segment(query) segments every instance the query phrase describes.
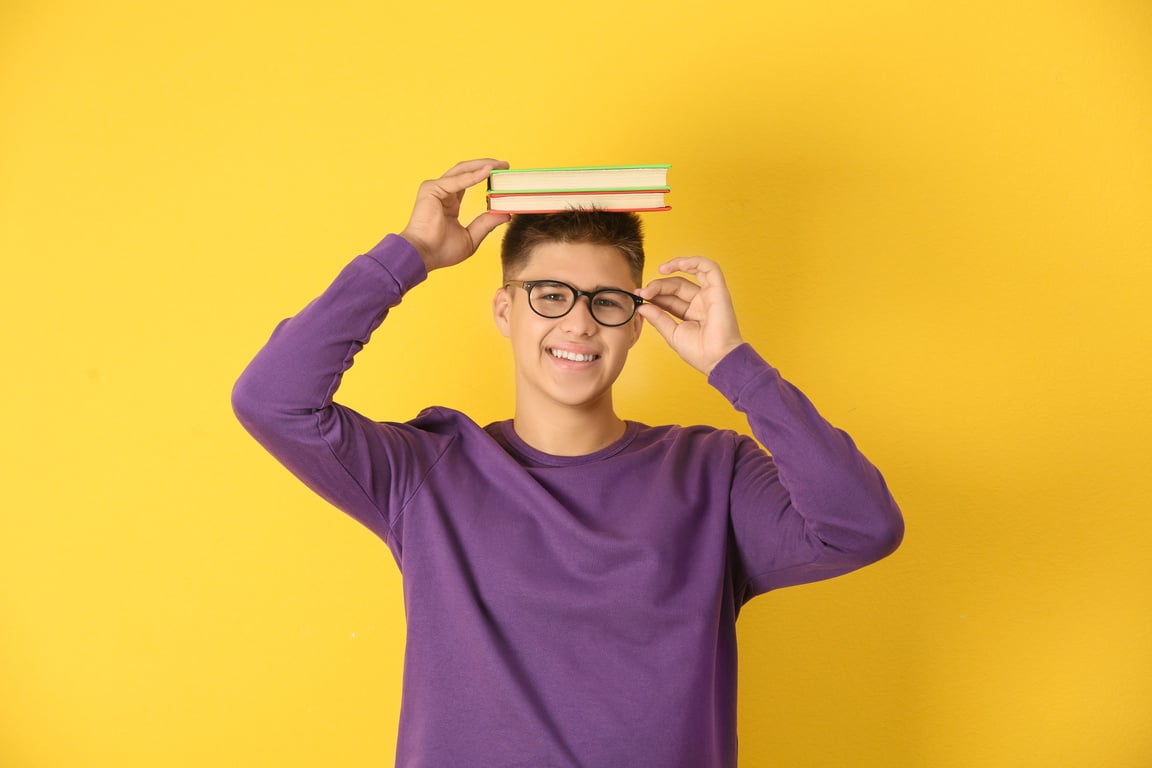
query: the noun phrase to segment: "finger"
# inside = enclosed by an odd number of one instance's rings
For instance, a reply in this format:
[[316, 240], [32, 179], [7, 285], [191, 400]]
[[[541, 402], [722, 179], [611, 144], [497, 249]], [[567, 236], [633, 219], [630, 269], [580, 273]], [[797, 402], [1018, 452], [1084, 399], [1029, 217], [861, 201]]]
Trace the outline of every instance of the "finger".
[[715, 262], [702, 256], [687, 256], [674, 258], [660, 265], [659, 270], [663, 273], [668, 273], [676, 271], [681, 271], [694, 273], [702, 271], [719, 271], [719, 265]]
[[422, 186], [427, 193], [442, 200], [455, 195], [459, 200], [466, 189], [485, 180], [493, 169], [500, 166], [507, 167], [507, 163], [496, 161], [471, 161], [459, 164], [444, 175], [437, 179], [426, 181]]
[[463, 161], [458, 163], [444, 173], [442, 177], [452, 176], [462, 173], [466, 173], [474, 171], [480, 168], [486, 167], [490, 170], [495, 169], [507, 169], [509, 165], [508, 161], [503, 161], [492, 158], [482, 158], [473, 160]]
[[476, 217], [467, 227], [467, 230], [473, 243], [474, 249], [478, 247], [483, 240], [495, 229], [499, 226], [508, 222], [512, 217], [508, 214], [485, 212]]
[[660, 278], [650, 281], [648, 285], [636, 292], [646, 299], [653, 299], [663, 296], [674, 296], [689, 302], [698, 294], [701, 289], [699, 285], [681, 276], [675, 276], [666, 278]]
[[656, 306], [649, 304], [643, 304], [638, 307], [637, 312], [649, 323], [650, 323], [667, 343], [671, 344], [678, 323], [668, 314]]
[[691, 303], [677, 296], [671, 295], [658, 295], [646, 300], [682, 320], [685, 318]]
[[704, 283], [711, 285], [725, 285], [723, 272], [716, 262], [701, 256], [691, 256], [673, 259], [660, 265], [658, 269], [663, 274], [670, 274], [674, 272], [683, 272], [694, 275]]

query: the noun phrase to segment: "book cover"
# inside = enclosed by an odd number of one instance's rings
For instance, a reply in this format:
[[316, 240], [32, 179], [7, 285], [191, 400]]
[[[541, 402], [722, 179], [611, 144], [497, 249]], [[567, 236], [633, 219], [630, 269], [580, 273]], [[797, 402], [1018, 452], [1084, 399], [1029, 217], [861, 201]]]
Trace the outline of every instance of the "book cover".
[[579, 191], [527, 194], [495, 193], [488, 195], [488, 209], [493, 212], [508, 213], [553, 213], [577, 209], [626, 212], [666, 211], [670, 209], [665, 200], [666, 189], [652, 190], [624, 191]]
[[651, 190], [667, 187], [667, 175], [670, 165], [657, 165], [605, 166], [590, 166], [495, 170], [488, 177], [489, 192], [510, 193], [570, 191]]

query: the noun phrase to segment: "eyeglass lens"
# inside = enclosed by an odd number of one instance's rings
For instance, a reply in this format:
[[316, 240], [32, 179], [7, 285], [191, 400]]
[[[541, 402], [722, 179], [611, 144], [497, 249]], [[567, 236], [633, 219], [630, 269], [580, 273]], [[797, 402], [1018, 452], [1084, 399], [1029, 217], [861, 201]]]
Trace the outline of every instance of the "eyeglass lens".
[[[636, 305], [633, 295], [622, 290], [604, 289], [588, 294], [592, 316], [598, 322], [607, 326], [621, 325], [629, 321], [635, 313]], [[560, 317], [570, 312], [577, 299], [575, 289], [563, 283], [547, 281], [533, 283], [528, 295], [529, 302], [534, 311], [545, 317], [554, 318]]]

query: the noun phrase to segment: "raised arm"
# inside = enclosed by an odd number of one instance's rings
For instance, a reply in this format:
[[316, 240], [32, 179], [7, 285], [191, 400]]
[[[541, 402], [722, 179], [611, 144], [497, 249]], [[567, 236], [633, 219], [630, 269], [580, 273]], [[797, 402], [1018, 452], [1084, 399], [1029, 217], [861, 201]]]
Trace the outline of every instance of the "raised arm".
[[891, 553], [900, 544], [904, 529], [902, 516], [879, 471], [863, 456], [849, 436], [826, 421], [802, 392], [781, 377], [740, 335], [731, 299], [720, 266], [706, 258], [693, 257], [673, 260], [659, 267], [664, 276], [679, 271], [694, 275], [698, 284], [678, 275], [658, 278], [636, 292], [649, 302], [638, 310], [685, 361], [709, 376], [709, 381], [746, 415], [755, 438], [771, 455], [750, 439], [742, 438], [733, 477], [730, 510], [738, 566], [741, 601], [770, 589], [829, 578], [862, 567]]
[[713, 370], [708, 380], [746, 415], [757, 442], [741, 437], [732, 483], [730, 513], [744, 599], [772, 589], [830, 578], [863, 567], [892, 553], [903, 539], [904, 520], [880, 472], [859, 450], [852, 439], [823, 418], [809, 399], [756, 353], [750, 345], [745, 344], [729, 353]]
[[457, 165], [439, 179], [422, 184], [404, 236], [391, 235], [347, 265], [324, 292], [293, 317], [282, 322], [236, 382], [232, 395], [233, 408], [240, 422], [270, 453], [315, 491], [387, 540], [397, 513], [422, 472], [441, 450], [436, 440], [405, 425], [377, 423], [333, 401], [343, 375], [372, 334], [407, 291], [426, 278], [429, 269], [456, 264], [472, 255], [489, 232], [508, 218], [484, 214], [465, 227], [457, 219], [463, 191], [485, 178], [490, 170], [507, 164], [481, 159]]

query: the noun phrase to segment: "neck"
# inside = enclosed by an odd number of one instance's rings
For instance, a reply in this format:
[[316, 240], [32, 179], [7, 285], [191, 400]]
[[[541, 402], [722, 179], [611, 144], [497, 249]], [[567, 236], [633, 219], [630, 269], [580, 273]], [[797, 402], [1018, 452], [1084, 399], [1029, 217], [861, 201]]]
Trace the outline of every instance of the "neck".
[[609, 392], [598, 401], [577, 406], [568, 406], [552, 403], [543, 406], [518, 399], [514, 421], [514, 428], [518, 436], [532, 448], [556, 456], [579, 456], [593, 453], [606, 447], [622, 437], [626, 427], [624, 421], [615, 415]]

